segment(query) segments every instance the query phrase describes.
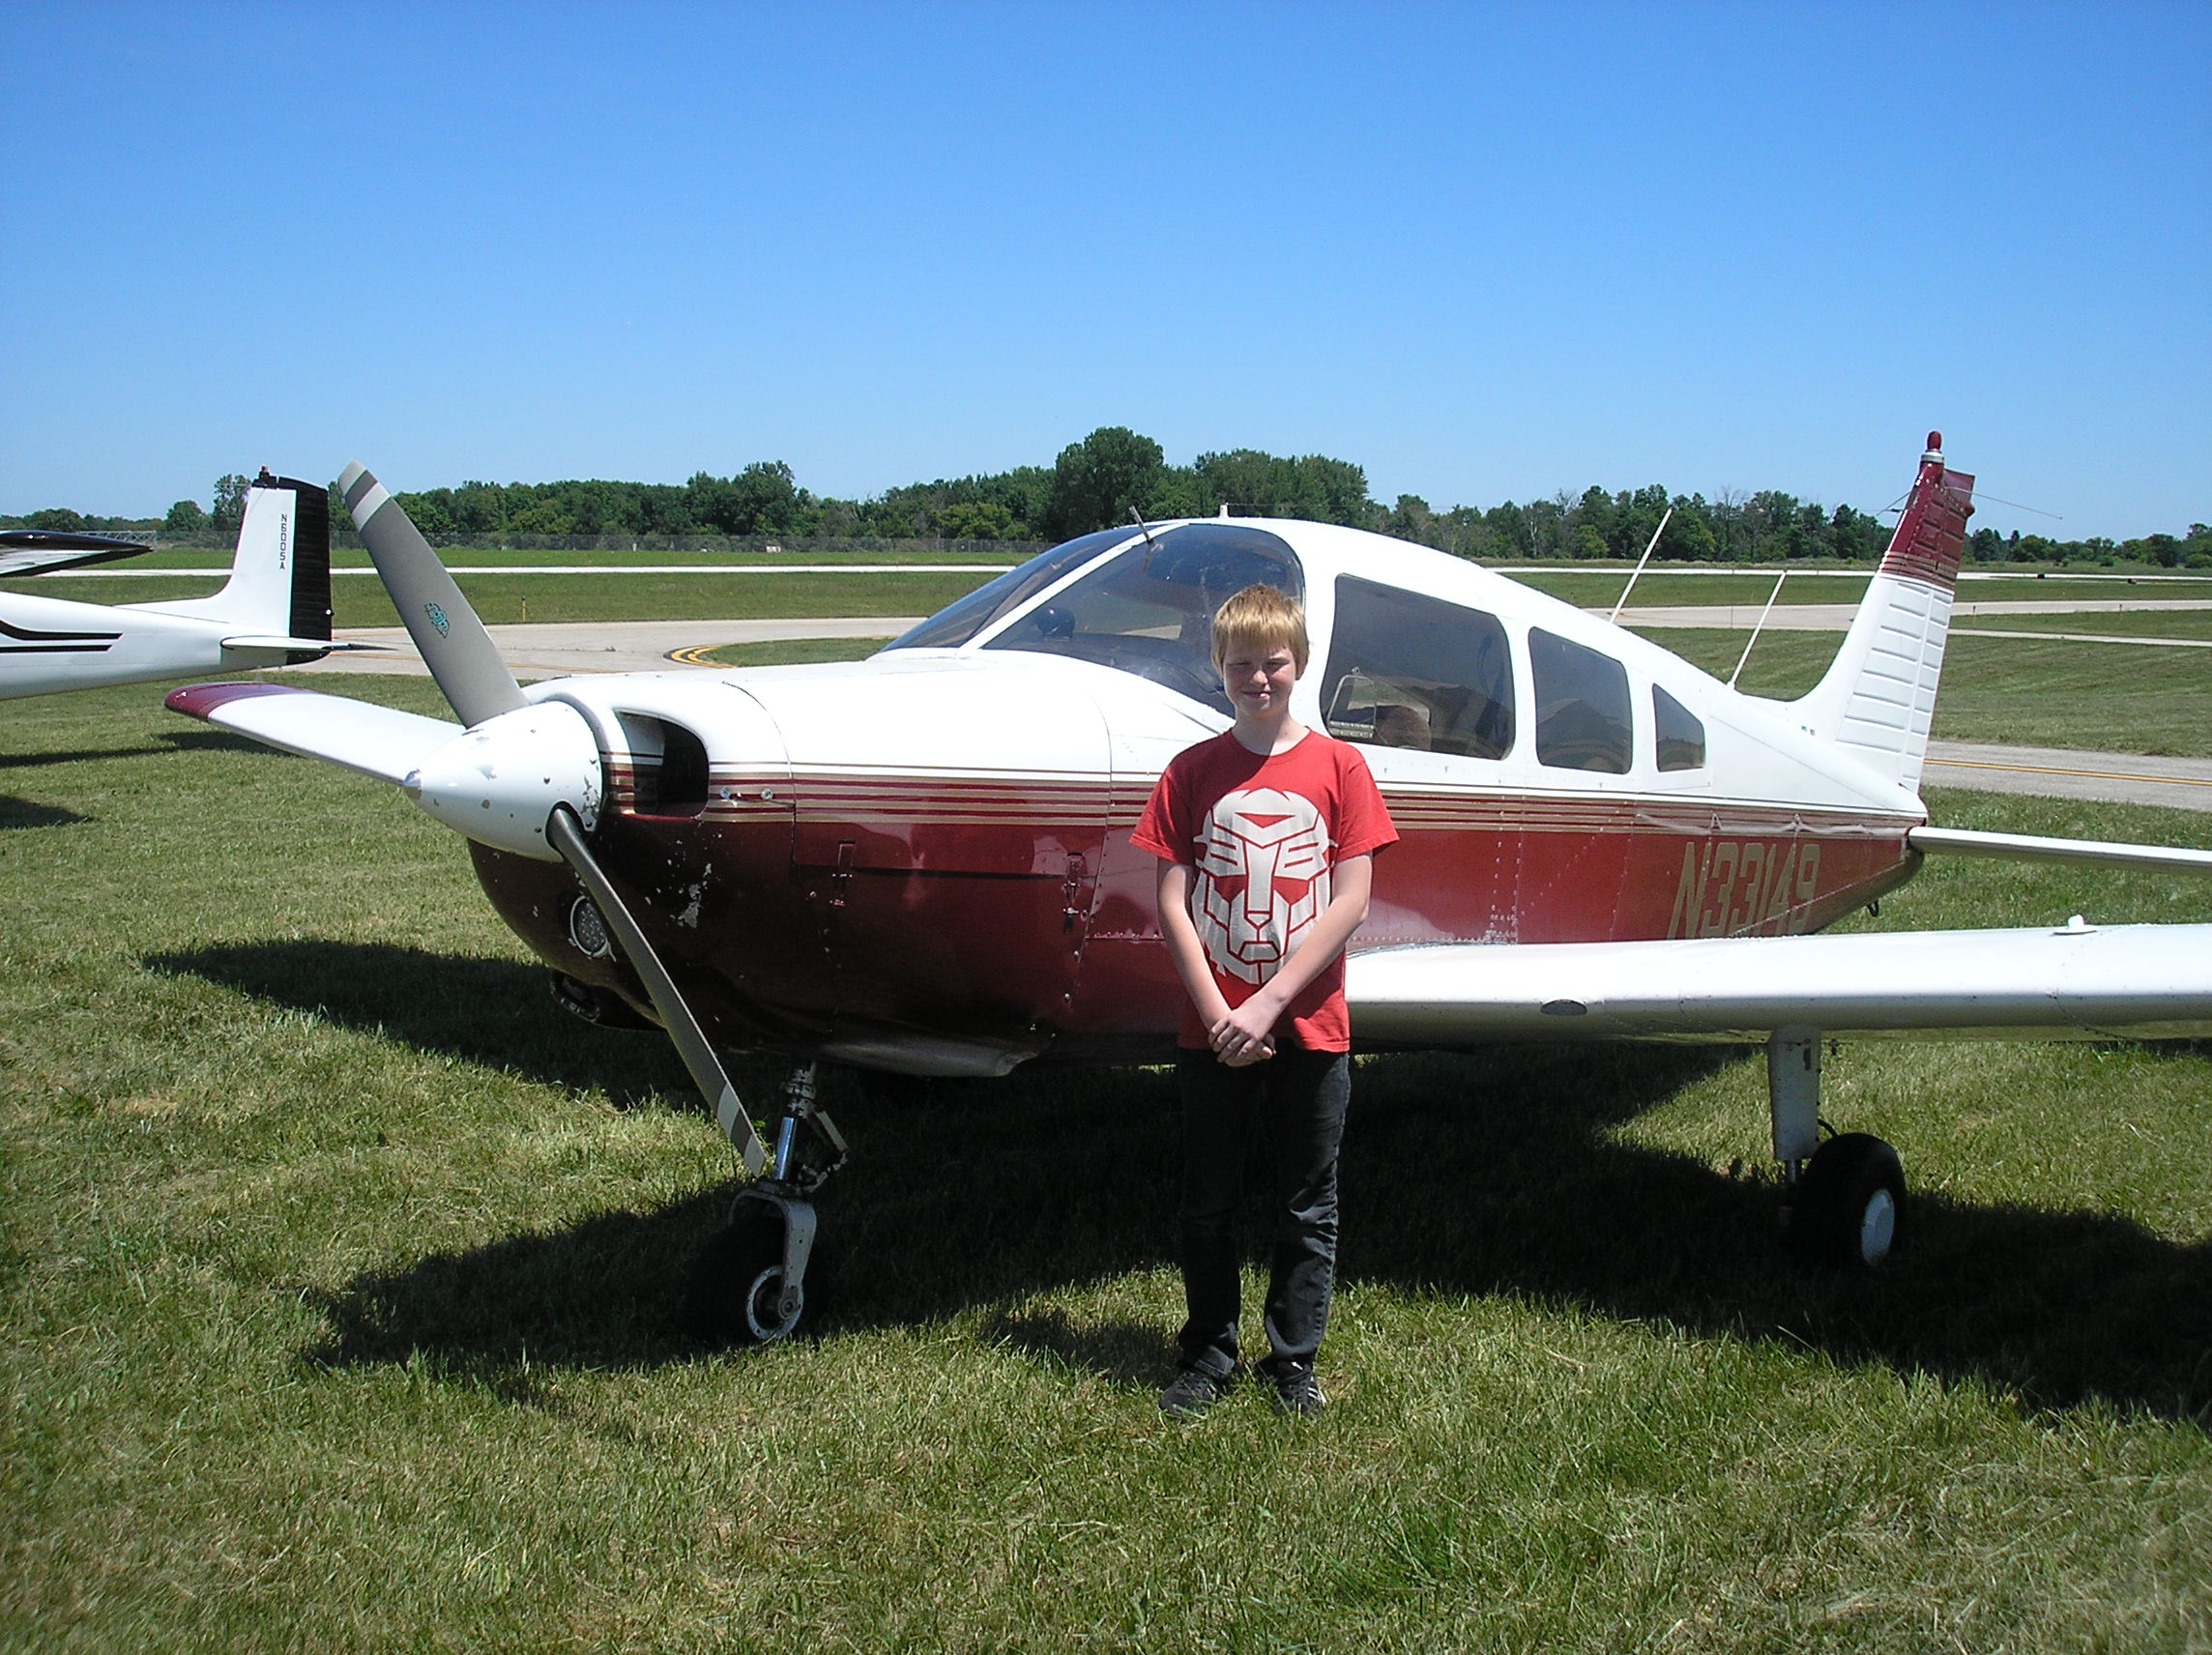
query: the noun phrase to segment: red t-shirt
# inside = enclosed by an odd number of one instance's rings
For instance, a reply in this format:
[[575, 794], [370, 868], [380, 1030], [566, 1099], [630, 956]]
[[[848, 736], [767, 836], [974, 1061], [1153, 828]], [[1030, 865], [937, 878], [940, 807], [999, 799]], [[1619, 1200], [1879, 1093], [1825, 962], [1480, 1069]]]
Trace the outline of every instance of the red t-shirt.
[[[1135, 848], [1193, 867], [1188, 908], [1218, 988], [1230, 1007], [1239, 1005], [1270, 978], [1331, 901], [1330, 870], [1340, 858], [1377, 852], [1399, 837], [1358, 749], [1311, 730], [1290, 750], [1266, 757], [1252, 752], [1228, 732], [1179, 753], [1164, 771], [1130, 837]], [[1350, 1030], [1341, 952], [1289, 1005], [1273, 1033], [1311, 1052], [1349, 1051]], [[1210, 1044], [1194, 1003], [1185, 998], [1179, 1046], [1204, 1051]]]

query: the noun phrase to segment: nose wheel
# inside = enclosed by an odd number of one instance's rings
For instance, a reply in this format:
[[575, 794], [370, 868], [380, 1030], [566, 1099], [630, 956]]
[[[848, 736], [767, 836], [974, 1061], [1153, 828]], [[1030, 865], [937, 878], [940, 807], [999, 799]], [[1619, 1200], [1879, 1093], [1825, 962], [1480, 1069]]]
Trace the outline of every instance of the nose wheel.
[[816, 1069], [811, 1062], [795, 1070], [784, 1089], [785, 1111], [778, 1129], [773, 1158], [764, 1177], [741, 1191], [733, 1203], [729, 1224], [706, 1244], [694, 1264], [689, 1315], [694, 1333], [711, 1343], [754, 1346], [779, 1342], [797, 1332], [808, 1310], [807, 1270], [812, 1258], [818, 1219], [811, 1196], [847, 1159], [847, 1144], [830, 1118], [816, 1107]]

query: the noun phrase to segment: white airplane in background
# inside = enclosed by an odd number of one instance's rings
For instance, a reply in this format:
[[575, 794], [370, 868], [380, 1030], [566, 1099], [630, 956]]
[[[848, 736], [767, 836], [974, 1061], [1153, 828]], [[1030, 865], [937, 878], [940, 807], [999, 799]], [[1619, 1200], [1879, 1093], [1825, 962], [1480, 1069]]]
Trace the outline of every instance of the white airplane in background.
[[[0, 591], [0, 699], [294, 664], [347, 647], [332, 643], [328, 490], [322, 485], [271, 477], [265, 469], [248, 492], [229, 579], [214, 597], [109, 606]], [[19, 543], [0, 554], [0, 575], [43, 573], [145, 550], [131, 542], [108, 541], [103, 549]], [[57, 537], [81, 542], [94, 537]]]
[[110, 536], [53, 530], [21, 529], [0, 531], [0, 579], [51, 572], [136, 556], [150, 549], [146, 542]]
[[[436, 557], [376, 479], [349, 465], [340, 486], [394, 602], [461, 724], [268, 683], [180, 688], [169, 707], [260, 740], [386, 780], [468, 839], [480, 881], [500, 915], [552, 969], [557, 996], [588, 1019], [665, 1027], [752, 1174], [714, 1250], [741, 1337], [782, 1338], [801, 1315], [818, 1188], [847, 1147], [813, 1100], [815, 1059], [919, 1074], [1000, 1075], [1024, 1062], [1155, 1060], [1171, 1055], [1181, 994], [1155, 923], [1153, 858], [1131, 849], [1128, 831], [1168, 758], [1231, 722], [1209, 652], [1210, 614], [1231, 592], [1265, 581], [1304, 600], [1314, 651], [1292, 706], [1301, 722], [1362, 745], [1403, 839], [1375, 862], [1372, 910], [1349, 967], [1349, 1000], [1361, 1047], [1470, 1047], [1511, 1039], [1737, 1039], [1767, 1046], [1773, 1152], [1784, 1165], [1790, 1234], [1817, 1257], [1872, 1264], [1890, 1250], [1905, 1191], [1895, 1151], [1863, 1132], [1819, 1140], [1819, 1044], [1841, 1034], [2090, 1038], [2212, 1034], [2212, 924], [1808, 936], [1909, 879], [1931, 852], [2212, 870], [2212, 853], [1934, 829], [1917, 796], [1973, 479], [1948, 470], [1933, 432], [1893, 541], [1823, 682], [1790, 704], [1740, 694], [1656, 645], [1464, 560], [1343, 527], [1277, 520], [1193, 520], [1111, 529], [1060, 545], [978, 589], [861, 663], [562, 679], [520, 689]], [[716, 1047], [784, 1050], [796, 1060], [771, 1155], [722, 1068]], [[1237, 925], [1283, 915], [1307, 895], [1256, 820]]]

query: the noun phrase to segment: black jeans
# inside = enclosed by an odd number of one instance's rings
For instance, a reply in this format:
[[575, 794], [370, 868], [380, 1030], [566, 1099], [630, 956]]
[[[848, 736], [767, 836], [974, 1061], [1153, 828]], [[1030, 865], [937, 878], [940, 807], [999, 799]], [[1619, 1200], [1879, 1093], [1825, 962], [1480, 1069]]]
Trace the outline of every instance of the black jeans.
[[1272, 1367], [1311, 1366], [1324, 1330], [1334, 1274], [1338, 1234], [1338, 1156], [1349, 1095], [1349, 1057], [1284, 1047], [1271, 1059], [1242, 1067], [1224, 1066], [1209, 1051], [1181, 1051], [1177, 1064], [1184, 1120], [1178, 1258], [1185, 1280], [1187, 1320], [1178, 1338], [1183, 1365], [1226, 1378], [1237, 1363], [1241, 1279], [1232, 1223], [1241, 1197], [1247, 1143], [1256, 1116], [1265, 1115], [1272, 1144], [1274, 1237], [1264, 1315]]

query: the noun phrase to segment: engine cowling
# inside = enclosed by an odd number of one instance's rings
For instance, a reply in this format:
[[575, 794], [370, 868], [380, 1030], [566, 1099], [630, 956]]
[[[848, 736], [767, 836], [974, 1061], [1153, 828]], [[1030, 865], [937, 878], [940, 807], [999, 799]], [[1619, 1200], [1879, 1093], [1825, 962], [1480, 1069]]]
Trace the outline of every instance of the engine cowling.
[[503, 713], [480, 723], [435, 752], [400, 783], [406, 795], [428, 815], [473, 840], [540, 861], [562, 859], [546, 838], [545, 824], [554, 807], [564, 804], [574, 810], [588, 831], [596, 826], [604, 785], [597, 740], [585, 717], [572, 707], [549, 701]]

